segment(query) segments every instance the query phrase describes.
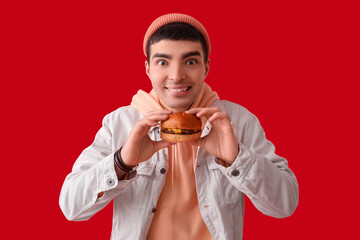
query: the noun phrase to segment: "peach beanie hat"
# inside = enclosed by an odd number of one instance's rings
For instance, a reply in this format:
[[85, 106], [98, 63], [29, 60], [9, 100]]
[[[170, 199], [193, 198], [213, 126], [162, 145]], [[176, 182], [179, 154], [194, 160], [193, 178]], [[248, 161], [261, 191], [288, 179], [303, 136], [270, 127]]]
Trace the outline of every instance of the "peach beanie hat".
[[188, 15], [177, 13], [171, 13], [159, 17], [153, 21], [147, 30], [144, 39], [143, 46], [143, 50], [146, 57], [146, 48], [148, 41], [154, 32], [161, 27], [169, 23], [178, 22], [182, 22], [187, 23], [196, 28], [203, 36], [205, 40], [207, 47], [208, 57], [210, 54], [211, 47], [210, 42], [210, 40], [207, 32], [205, 28], [199, 21], [192, 17]]

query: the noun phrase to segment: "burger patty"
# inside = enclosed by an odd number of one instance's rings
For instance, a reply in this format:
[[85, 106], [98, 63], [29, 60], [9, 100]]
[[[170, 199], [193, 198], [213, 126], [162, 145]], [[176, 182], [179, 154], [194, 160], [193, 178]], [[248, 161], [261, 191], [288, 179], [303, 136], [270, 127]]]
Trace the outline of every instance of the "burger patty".
[[194, 134], [200, 132], [202, 131], [200, 129], [196, 130], [192, 129], [173, 129], [165, 128], [161, 130], [163, 132], [168, 134], [172, 134], [187, 135], [188, 135]]

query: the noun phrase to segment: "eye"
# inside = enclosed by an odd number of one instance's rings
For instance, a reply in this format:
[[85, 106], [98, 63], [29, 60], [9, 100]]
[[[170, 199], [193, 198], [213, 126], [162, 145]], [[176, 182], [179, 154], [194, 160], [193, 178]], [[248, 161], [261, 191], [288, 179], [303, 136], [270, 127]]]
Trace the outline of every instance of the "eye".
[[194, 59], [190, 59], [185, 63], [188, 65], [194, 65], [198, 62]]
[[157, 63], [157, 65], [162, 66], [167, 65], [167, 62], [164, 60], [159, 60]]

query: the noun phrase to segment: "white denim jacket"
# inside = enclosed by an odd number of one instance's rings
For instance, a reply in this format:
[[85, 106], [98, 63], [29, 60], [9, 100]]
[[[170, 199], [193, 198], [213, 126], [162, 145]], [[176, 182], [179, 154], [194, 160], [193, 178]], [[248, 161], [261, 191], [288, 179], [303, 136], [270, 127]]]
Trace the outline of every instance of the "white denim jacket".
[[[224, 167], [218, 164], [216, 158], [203, 149], [199, 148], [194, 168], [196, 184], [196, 189], [201, 215], [213, 238], [223, 240], [242, 239], [243, 229], [244, 202], [245, 193], [258, 210], [264, 214], [278, 218], [283, 218], [291, 215], [296, 209], [298, 202], [298, 185], [294, 173], [289, 169], [286, 159], [276, 155], [274, 145], [265, 138], [264, 132], [255, 116], [239, 105], [226, 101], [215, 101], [213, 105], [228, 113], [233, 125], [240, 148], [240, 152], [236, 159], [230, 167]], [[124, 143], [130, 131], [138, 120], [142, 119], [144, 115], [131, 106], [120, 108], [106, 116], [103, 121], [103, 125], [97, 134], [93, 143], [81, 153], [74, 165], [72, 171], [65, 179], [60, 195], [59, 204], [64, 214], [68, 220], [79, 221], [86, 220], [105, 207], [113, 199], [113, 225], [111, 239], [145, 239], [153, 217], [155, 208], [166, 178], [166, 171], [168, 167], [167, 148], [163, 149], [154, 154], [149, 160], [140, 164], [134, 177], [128, 180], [118, 180], [114, 167], [114, 154]], [[159, 126], [150, 129], [149, 134], [152, 140], [160, 141]], [[207, 122], [201, 136], [207, 135], [211, 129], [211, 124]], [[105, 192], [101, 198], [96, 198], [99, 192]]]

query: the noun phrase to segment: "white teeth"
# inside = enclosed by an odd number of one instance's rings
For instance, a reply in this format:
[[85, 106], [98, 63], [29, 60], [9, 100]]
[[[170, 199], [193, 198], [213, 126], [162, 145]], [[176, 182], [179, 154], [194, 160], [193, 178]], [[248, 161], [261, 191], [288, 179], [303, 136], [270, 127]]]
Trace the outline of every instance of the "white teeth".
[[168, 88], [169, 91], [174, 92], [180, 92], [185, 91], [189, 88], [178, 89], [174, 89]]

